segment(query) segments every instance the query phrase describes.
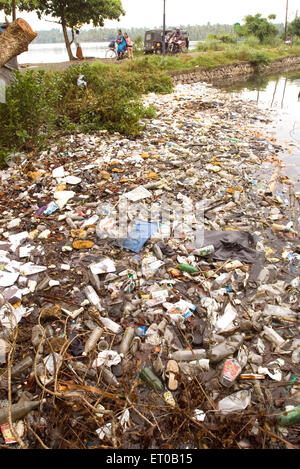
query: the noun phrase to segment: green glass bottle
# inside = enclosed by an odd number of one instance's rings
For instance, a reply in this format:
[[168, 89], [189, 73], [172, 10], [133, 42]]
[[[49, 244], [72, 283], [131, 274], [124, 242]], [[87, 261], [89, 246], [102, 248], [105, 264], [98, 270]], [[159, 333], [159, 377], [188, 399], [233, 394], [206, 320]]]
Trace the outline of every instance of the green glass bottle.
[[139, 377], [153, 389], [158, 392], [164, 392], [165, 388], [163, 384], [159, 378], [155, 375], [151, 368], [152, 367], [145, 367], [141, 372]]
[[287, 415], [282, 414], [277, 416], [276, 419], [278, 422], [280, 426], [287, 426], [295, 424], [300, 423], [300, 405], [298, 406], [297, 406], [286, 414]]
[[197, 268], [190, 265], [189, 264], [181, 263], [176, 266], [176, 268], [182, 271], [184, 271], [190, 273], [195, 273], [200, 271]]

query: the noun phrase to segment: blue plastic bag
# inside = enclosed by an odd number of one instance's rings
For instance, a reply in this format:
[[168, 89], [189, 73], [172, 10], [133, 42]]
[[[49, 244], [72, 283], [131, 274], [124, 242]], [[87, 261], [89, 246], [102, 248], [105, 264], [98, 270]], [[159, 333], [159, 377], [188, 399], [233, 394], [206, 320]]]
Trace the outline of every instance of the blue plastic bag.
[[127, 249], [136, 253], [139, 253], [146, 242], [150, 238], [152, 234], [156, 232], [159, 228], [158, 223], [141, 221], [139, 220], [135, 220], [135, 226], [133, 230], [128, 234], [127, 238], [123, 238], [116, 241], [117, 244], [125, 249]]

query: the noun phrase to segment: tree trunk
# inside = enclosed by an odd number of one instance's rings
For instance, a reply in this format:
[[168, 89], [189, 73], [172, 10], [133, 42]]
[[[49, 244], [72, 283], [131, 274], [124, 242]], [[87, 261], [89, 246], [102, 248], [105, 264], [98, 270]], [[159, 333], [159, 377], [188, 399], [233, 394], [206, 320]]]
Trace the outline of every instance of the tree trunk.
[[11, 2], [12, 8], [12, 20], [15, 21], [16, 19], [16, 1], [14, 0], [12, 0], [12, 4]]
[[28, 45], [37, 37], [37, 33], [33, 31], [28, 23], [22, 19], [17, 19], [17, 20], [9, 24], [4, 32], [0, 36], [0, 68], [8, 62], [12, 58], [28, 50]]
[[71, 61], [76, 60], [76, 59], [73, 55], [71, 48], [71, 42], [70, 42], [68, 37], [67, 28], [65, 24], [62, 24], [63, 33], [67, 50], [69, 56], [69, 60]]

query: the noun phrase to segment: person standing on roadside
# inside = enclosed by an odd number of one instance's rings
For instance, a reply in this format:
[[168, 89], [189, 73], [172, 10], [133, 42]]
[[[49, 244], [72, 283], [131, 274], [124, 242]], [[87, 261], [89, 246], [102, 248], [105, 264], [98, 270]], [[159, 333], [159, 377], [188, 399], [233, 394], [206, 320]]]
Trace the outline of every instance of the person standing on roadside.
[[84, 59], [83, 58], [83, 55], [80, 43], [79, 42], [79, 35], [80, 31], [78, 30], [76, 30], [75, 35], [75, 39], [76, 53], [76, 57], [80, 60]]
[[133, 42], [131, 38], [129, 37], [127, 33], [124, 33], [124, 35], [126, 42], [127, 46], [128, 56], [129, 59], [133, 59]]

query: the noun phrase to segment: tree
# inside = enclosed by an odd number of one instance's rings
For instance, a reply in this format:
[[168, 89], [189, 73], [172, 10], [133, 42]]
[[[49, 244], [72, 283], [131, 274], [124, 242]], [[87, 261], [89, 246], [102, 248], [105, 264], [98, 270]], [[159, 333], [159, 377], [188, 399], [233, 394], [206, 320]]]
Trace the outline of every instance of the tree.
[[0, 0], [0, 10], [4, 10], [6, 14], [11, 14], [13, 18], [12, 18], [14, 21], [15, 17], [16, 9], [19, 5], [21, 2], [25, 5], [30, 3], [29, 2], [33, 5], [37, 5], [37, 0]]
[[249, 15], [245, 17], [245, 23], [240, 29], [238, 33], [239, 36], [256, 36], [262, 44], [266, 40], [270, 39], [277, 36], [278, 32], [277, 27], [267, 20], [274, 20], [276, 17], [276, 15], [271, 15], [267, 18], [262, 18], [260, 13], [255, 15], [256, 16]]
[[293, 36], [295, 35], [296, 36], [300, 37], [300, 17], [297, 17], [290, 23], [288, 29], [288, 33]]
[[[120, 0], [48, 0], [26, 1], [20, 0], [19, 8], [27, 11], [31, 11], [35, 10], [40, 20], [43, 15], [49, 15], [56, 19], [57, 23], [61, 24], [66, 46], [70, 60], [75, 60], [71, 49], [71, 45], [74, 39], [74, 30], [78, 29], [84, 24], [92, 23], [94, 27], [100, 26], [104, 26], [104, 19], [114, 19], [119, 20], [120, 16], [125, 14]], [[72, 36], [72, 40], [69, 39], [67, 28], [71, 28]]]

